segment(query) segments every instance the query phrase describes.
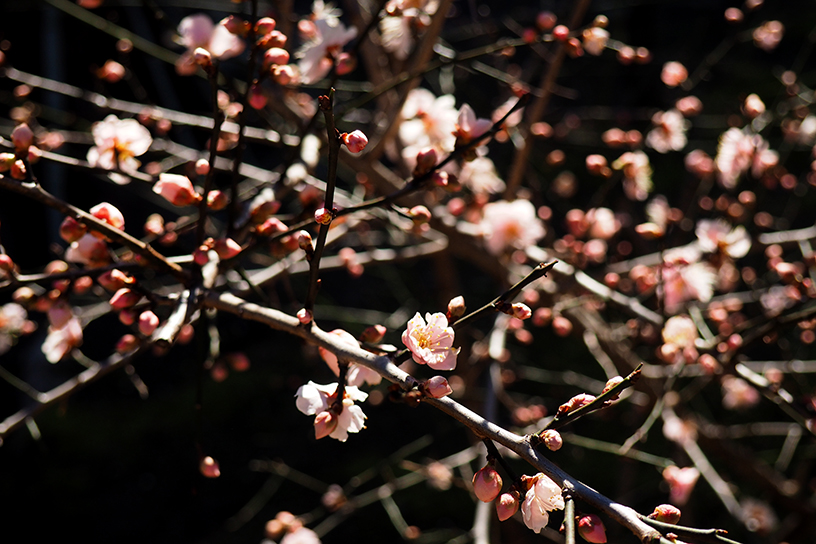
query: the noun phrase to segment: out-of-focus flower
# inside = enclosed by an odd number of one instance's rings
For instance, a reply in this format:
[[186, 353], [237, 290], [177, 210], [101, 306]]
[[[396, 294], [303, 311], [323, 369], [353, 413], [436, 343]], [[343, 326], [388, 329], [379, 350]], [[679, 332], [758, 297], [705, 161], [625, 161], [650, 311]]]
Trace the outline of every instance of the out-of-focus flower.
[[698, 355], [695, 345], [695, 341], [698, 337], [697, 329], [693, 321], [688, 316], [682, 315], [678, 315], [672, 317], [667, 320], [662, 331], [663, 340], [665, 344], [660, 348], [662, 356], [666, 362], [673, 363], [678, 361], [681, 356], [689, 363], [693, 362], [697, 359]]
[[210, 17], [204, 14], [196, 14], [183, 18], [177, 29], [180, 36], [180, 41], [187, 49], [176, 62], [176, 71], [181, 75], [190, 75], [196, 72], [197, 66], [194, 56], [194, 52], [198, 47], [206, 50], [214, 58], [224, 60], [234, 57], [243, 52], [245, 45], [243, 40], [229, 31], [227, 27], [228, 19], [224, 19], [218, 24], [214, 24]]
[[65, 260], [72, 262], [84, 264], [94, 267], [106, 264], [109, 260], [109, 256], [107, 244], [102, 240], [89, 233], [84, 235], [78, 240], [71, 243], [65, 254]]
[[484, 234], [487, 248], [490, 253], [497, 255], [503, 253], [508, 247], [523, 249], [536, 243], [536, 241], [545, 235], [546, 231], [542, 222], [537, 216], [535, 208], [532, 203], [526, 200], [519, 199], [512, 202], [502, 201], [486, 204], [483, 209], [483, 217], [480, 225]]
[[661, 74], [661, 81], [669, 87], [675, 87], [683, 83], [688, 78], [688, 71], [684, 65], [675, 61], [668, 62], [663, 66]]
[[680, 468], [674, 465], [665, 468], [662, 475], [664, 479], [668, 484], [670, 489], [670, 501], [676, 505], [681, 506], [686, 504], [695, 485], [700, 475], [699, 471], [693, 467]]
[[592, 28], [585, 29], [582, 34], [584, 50], [591, 55], [597, 56], [601, 55], [607, 44], [610, 36], [609, 32], [602, 28], [598, 27], [590, 27]]
[[133, 172], [137, 170], [141, 163], [134, 158], [145, 153], [153, 142], [150, 132], [135, 119], [128, 119], [122, 120], [111, 114], [102, 121], [93, 124], [92, 130], [95, 146], [91, 147], [87, 154], [87, 161], [93, 166], [111, 170], [118, 168], [125, 172]]
[[744, 379], [729, 375], [724, 375], [721, 382], [723, 397], [722, 401], [725, 408], [731, 410], [741, 410], [749, 408], [760, 402], [760, 393]]
[[453, 348], [454, 332], [448, 325], [447, 319], [443, 313], [427, 314], [424, 321], [418, 312], [407, 324], [407, 328], [402, 335], [402, 341], [412, 353], [414, 361], [420, 364], [427, 364], [431, 369], [447, 371], [454, 370], [456, 366], [456, 358], [459, 352], [459, 348]]
[[730, 189], [736, 186], [741, 175], [747, 172], [751, 167], [753, 177], [759, 177], [769, 168], [778, 162], [778, 153], [769, 149], [769, 144], [759, 135], [748, 133], [733, 126], [721, 135], [715, 162], [719, 174], [718, 179], [724, 188]]
[[721, 252], [732, 258], [737, 259], [745, 256], [751, 248], [751, 239], [745, 228], [741, 225], [732, 229], [730, 224], [721, 218], [717, 220], [700, 220], [695, 231], [698, 239], [700, 248], [705, 252]]
[[493, 161], [486, 157], [478, 157], [473, 160], [464, 163], [458, 177], [460, 183], [469, 188], [475, 193], [494, 194], [502, 192], [506, 185], [497, 173]]
[[604, 525], [600, 517], [594, 514], [588, 514], [580, 517], [577, 522], [577, 531], [585, 541], [597, 544], [605, 544], [607, 541]]
[[[109, 203], [103, 202], [90, 209], [90, 214], [100, 220], [119, 230], [123, 230], [125, 222], [122, 213], [115, 207]], [[93, 232], [97, 237], [104, 238], [104, 235]]]
[[280, 542], [280, 544], [322, 544], [317, 534], [310, 529], [301, 526], [287, 533]]
[[[327, 435], [344, 443], [347, 439], [349, 432], [356, 433], [363, 429], [366, 417], [361, 408], [353, 403], [356, 401], [363, 402], [369, 396], [354, 386], [346, 386], [343, 401], [343, 410], [337, 417], [336, 427]], [[317, 415], [329, 410], [336, 398], [337, 384], [320, 385], [310, 381], [305, 385], [301, 386], [298, 390], [296, 396], [296, 406], [303, 413], [307, 415]]]
[[691, 300], [699, 300], [706, 303], [711, 299], [717, 280], [717, 275], [712, 266], [707, 263], [699, 262], [700, 252], [692, 248], [683, 248], [667, 252], [664, 256], [663, 280], [658, 286], [659, 293], [662, 294], [666, 311], [671, 314], [677, 313], [685, 302]]
[[357, 29], [353, 27], [347, 29], [343, 23], [338, 19], [338, 10], [325, 4], [320, 0], [316, 0], [313, 5], [313, 33], [311, 39], [298, 50], [296, 55], [300, 60], [298, 65], [303, 83], [310, 84], [326, 76], [333, 66], [335, 57], [341, 52], [344, 45], [356, 37]]
[[16, 303], [12, 302], [0, 307], [0, 355], [6, 353], [15, 343], [18, 337], [22, 335], [26, 327], [27, 319], [27, 313], [24, 307]]
[[[346, 377], [346, 380], [349, 385], [360, 387], [364, 383], [371, 385], [376, 385], [380, 383], [383, 377], [372, 369], [350, 362]], [[329, 333], [337, 336], [341, 343], [352, 348], [359, 348], [359, 344], [353, 335], [342, 329], [335, 329]], [[319, 351], [320, 355], [336, 376], [339, 375], [339, 366], [337, 357], [331, 352], [320, 346]]]
[[78, 318], [72, 317], [60, 328], [49, 327], [48, 334], [41, 348], [47, 359], [50, 363], [57, 363], [68, 355], [74, 347], [78, 346], [82, 343], [83, 335], [81, 324]]
[[746, 98], [743, 104], [743, 110], [747, 116], [753, 119], [764, 113], [766, 108], [764, 103], [757, 94], [749, 94]]
[[588, 233], [590, 237], [605, 240], [609, 240], [617, 233], [621, 226], [620, 222], [616, 217], [613, 211], [607, 208], [602, 207], [590, 209], [586, 214], [585, 218], [589, 226]]
[[779, 523], [779, 520], [774, 511], [767, 502], [748, 497], [741, 501], [740, 517], [748, 530], [762, 535], [766, 535], [776, 529]]
[[218, 462], [214, 458], [210, 456], [206, 456], [201, 459], [199, 466], [199, 470], [202, 475], [208, 478], [218, 478], [220, 475], [220, 467]]
[[430, 23], [429, 15], [433, 15], [438, 8], [439, 1], [435, 0], [390, 0], [385, 7], [385, 15], [380, 21], [381, 42], [384, 49], [394, 54], [397, 59], [404, 60], [408, 57], [414, 45], [414, 32], [427, 27]]
[[481, 502], [491, 502], [498, 497], [501, 492], [502, 484], [502, 478], [492, 465], [487, 465], [474, 474], [472, 481], [475, 495]]
[[624, 191], [628, 198], [640, 201], [645, 200], [653, 188], [652, 177], [652, 171], [648, 156], [642, 151], [636, 151], [625, 153], [612, 163], [612, 167], [617, 170], [622, 170], [624, 175], [623, 184]]
[[687, 142], [686, 132], [690, 124], [677, 109], [670, 110], [656, 113], [652, 118], [654, 127], [647, 135], [645, 144], [660, 153], [666, 153], [670, 151], [680, 151], [686, 146]]
[[176, 206], [188, 206], [200, 202], [203, 197], [196, 192], [190, 179], [186, 176], [166, 173], [162, 173], [159, 177], [159, 181], [153, 186], [153, 191], [161, 196]]
[[477, 118], [474, 111], [468, 104], [464, 104], [460, 109], [454, 133], [456, 140], [456, 146], [463, 146], [486, 133], [491, 127], [493, 123], [488, 119]]
[[429, 148], [435, 150], [438, 154], [450, 152], [454, 149], [455, 139], [453, 133], [456, 129], [456, 122], [458, 113], [455, 107], [455, 98], [451, 95], [436, 96], [425, 88], [417, 88], [410, 91], [406, 99], [401, 112], [402, 121], [399, 130], [399, 135], [403, 148], [401, 153], [409, 168], [413, 169], [416, 164], [416, 158], [419, 152], [427, 152]]
[[784, 25], [779, 21], [774, 20], [765, 22], [753, 31], [753, 39], [756, 46], [765, 51], [769, 52], [776, 48], [783, 37], [784, 33]]
[[532, 479], [532, 484], [526, 492], [525, 499], [521, 507], [524, 522], [527, 527], [537, 533], [547, 525], [550, 511], [564, 509], [565, 504], [561, 488], [551, 479], [542, 473], [538, 473]]

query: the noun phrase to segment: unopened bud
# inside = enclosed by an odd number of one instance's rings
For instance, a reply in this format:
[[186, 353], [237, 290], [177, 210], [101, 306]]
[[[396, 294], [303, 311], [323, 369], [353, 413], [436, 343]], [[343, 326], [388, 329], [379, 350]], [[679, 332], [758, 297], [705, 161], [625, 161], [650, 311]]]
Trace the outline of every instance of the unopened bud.
[[511, 307], [509, 314], [516, 318], [524, 320], [529, 319], [532, 315], [532, 311], [526, 304], [522, 303], [514, 303]]
[[302, 230], [297, 233], [297, 239], [299, 248], [308, 253], [314, 252], [313, 241], [311, 234], [308, 231]]
[[352, 72], [356, 69], [357, 63], [356, 57], [350, 53], [346, 52], [342, 52], [337, 55], [335, 72], [339, 76], [343, 76]]
[[314, 212], [314, 218], [317, 223], [323, 225], [328, 225], [332, 222], [333, 216], [332, 212], [324, 208], [320, 208]]
[[596, 544], [603, 544], [607, 542], [604, 524], [598, 516], [594, 514], [588, 514], [580, 517], [577, 524], [577, 532], [588, 542]]
[[139, 330], [143, 335], [148, 336], [152, 334], [157, 329], [160, 322], [159, 319], [153, 311], [145, 311], [140, 314], [138, 326]]
[[210, 209], [214, 211], [218, 211], [223, 210], [227, 206], [229, 202], [229, 198], [226, 193], [219, 190], [213, 190], [208, 193], [207, 204]]
[[563, 445], [563, 440], [559, 432], [553, 429], [547, 429], [541, 436], [542, 440], [549, 450], [554, 451], [558, 451]]
[[745, 100], [743, 107], [743, 110], [748, 117], [752, 119], [755, 118], [764, 113], [766, 108], [764, 102], [755, 94], [750, 94]]
[[311, 311], [304, 308], [297, 311], [297, 317], [301, 325], [306, 325], [312, 322], [313, 318], [313, 315]]
[[72, 217], [69, 216], [64, 219], [60, 227], [60, 235], [66, 242], [71, 243], [77, 241], [85, 235], [87, 231], [87, 227], [77, 221]]
[[447, 314], [447, 318], [450, 320], [454, 318], [458, 318], [464, 315], [466, 310], [465, 299], [461, 295], [455, 297], [448, 302]]
[[510, 518], [518, 511], [520, 504], [518, 498], [512, 493], [503, 493], [501, 495], [496, 503], [497, 514], [500, 521], [504, 521]]
[[221, 260], [224, 260], [232, 258], [238, 255], [242, 250], [241, 246], [236, 242], [230, 238], [217, 240], [213, 248], [216, 252]]
[[618, 385], [623, 382], [623, 377], [617, 376], [608, 380], [601, 394], [605, 393]]
[[418, 152], [416, 159], [416, 167], [414, 168], [413, 175], [418, 176], [422, 175], [432, 170], [435, 166], [438, 159], [436, 150], [433, 148], [427, 148]]
[[342, 133], [340, 137], [343, 143], [351, 153], [359, 153], [365, 148], [368, 143], [368, 138], [361, 130], [356, 130], [351, 133]]
[[653, 513], [648, 516], [651, 519], [670, 524], [677, 524], [681, 516], [681, 511], [676, 507], [669, 504], [663, 504], [656, 507]]
[[218, 478], [220, 475], [220, 468], [218, 462], [211, 457], [207, 456], [202, 459], [200, 463], [199, 470], [202, 475], [208, 478]]
[[414, 223], [419, 225], [428, 223], [432, 217], [430, 212], [427, 207], [422, 205], [418, 205], [413, 207], [409, 210], [408, 214], [412, 219]]
[[474, 474], [473, 481], [474, 491], [478, 499], [483, 502], [491, 502], [498, 497], [501, 491], [502, 483], [502, 479], [498, 472], [491, 465], [487, 465]]
[[9, 272], [13, 271], [14, 267], [14, 263], [10, 256], [6, 254], [0, 254], [0, 270], [5, 272]]
[[194, 50], [193, 54], [194, 62], [203, 68], [208, 71], [212, 68], [212, 56], [210, 52], [202, 47], [199, 47]]
[[315, 435], [316, 439], [320, 439], [329, 435], [337, 428], [338, 422], [338, 418], [332, 411], [323, 411], [316, 415], [314, 422]]
[[210, 170], [210, 165], [207, 159], [202, 158], [195, 162], [195, 171], [197, 175], [203, 176], [208, 174]]
[[122, 288], [117, 290], [110, 300], [111, 307], [118, 310], [130, 308], [136, 304], [141, 298], [140, 294], [127, 288]]
[[115, 349], [117, 353], [121, 354], [125, 354], [132, 351], [138, 347], [139, 343], [139, 339], [135, 336], [131, 334], [124, 334], [119, 340], [116, 345]]
[[267, 17], [263, 17], [256, 22], [255, 28], [255, 32], [257, 36], [263, 36], [268, 34], [275, 30], [276, 26], [276, 22], [273, 18]]
[[452, 389], [446, 379], [441, 376], [434, 376], [423, 383], [424, 392], [429, 396], [433, 398], [441, 398], [452, 393]]
[[275, 66], [288, 64], [290, 57], [289, 52], [281, 48], [274, 47], [269, 49], [264, 53], [263, 62], [263, 69], [268, 70]]
[[367, 343], [372, 344], [376, 344], [382, 341], [387, 331], [386, 327], [382, 325], [378, 324], [377, 325], [373, 325], [366, 328], [361, 335], [361, 341]]
[[13, 130], [11, 135], [11, 139], [15, 149], [19, 153], [27, 151], [30, 145], [32, 145], [34, 136], [33, 132], [25, 122], [16, 126]]

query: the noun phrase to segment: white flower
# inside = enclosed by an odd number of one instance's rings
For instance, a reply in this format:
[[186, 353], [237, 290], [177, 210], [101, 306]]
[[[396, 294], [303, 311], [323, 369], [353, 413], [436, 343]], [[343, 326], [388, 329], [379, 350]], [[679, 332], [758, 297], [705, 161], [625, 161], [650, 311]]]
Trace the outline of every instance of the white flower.
[[424, 28], [430, 24], [429, 14], [434, 14], [438, 7], [438, 0], [390, 0], [385, 7], [385, 15], [380, 22], [381, 42], [384, 49], [394, 54], [397, 59], [404, 60], [408, 57], [414, 45], [414, 30]]
[[654, 149], [660, 153], [666, 153], [669, 151], [680, 151], [686, 146], [687, 142], [686, 131], [689, 125], [689, 123], [678, 110], [673, 109], [665, 112], [658, 112], [653, 116], [652, 121], [655, 126], [647, 135], [646, 140], [646, 145]]
[[652, 171], [648, 156], [642, 151], [635, 151], [622, 154], [617, 160], [612, 163], [612, 167], [617, 170], [622, 170], [624, 175], [623, 184], [624, 191], [628, 198], [641, 201], [646, 199], [653, 187], [652, 176]]
[[403, 148], [401, 154], [410, 170], [414, 168], [417, 154], [421, 151], [431, 148], [440, 153], [448, 153], [454, 149], [456, 124], [458, 113], [455, 107], [455, 98], [451, 95], [445, 95], [438, 97], [426, 89], [417, 88], [410, 91], [403, 106], [401, 113], [403, 119], [399, 129], [399, 135]]
[[672, 317], [667, 320], [662, 331], [662, 336], [665, 343], [670, 343], [678, 346], [682, 348], [687, 347], [693, 347], [695, 341], [698, 337], [697, 329], [693, 321], [688, 316], [682, 315], [678, 315]]
[[769, 144], [761, 136], [745, 132], [733, 126], [721, 135], [715, 162], [719, 174], [718, 178], [723, 187], [730, 189], [735, 187], [741, 175], [747, 172], [750, 167], [753, 177], [759, 177], [769, 168], [777, 164], [779, 158], [778, 153], [769, 149]]
[[542, 222], [537, 216], [533, 204], [526, 200], [516, 200], [512, 202], [500, 201], [484, 205], [481, 225], [488, 251], [495, 255], [499, 255], [508, 247], [523, 249], [536, 243], [537, 240], [545, 235], [546, 231]]
[[79, 318], [73, 317], [61, 328], [49, 327], [49, 332], [41, 348], [47, 359], [50, 363], [57, 363], [70, 353], [71, 350], [82, 343], [83, 334]]
[[95, 146], [90, 148], [87, 154], [87, 160], [93, 166], [111, 170], [118, 168], [126, 172], [136, 171], [140, 165], [139, 161], [134, 158], [143, 154], [147, 151], [152, 143], [150, 132], [135, 119], [120, 120], [114, 115], [109, 115], [102, 121], [94, 124], [92, 130]]
[[26, 323], [27, 313], [24, 307], [14, 302], [3, 305], [0, 309], [0, 355], [8, 351], [15, 342], [17, 337], [22, 333]]
[[224, 24], [226, 18], [216, 25], [207, 15], [201, 13], [186, 17], [181, 21], [178, 27], [181, 42], [187, 49], [176, 62], [176, 70], [181, 75], [192, 75], [198, 68], [194, 58], [194, 51], [198, 48], [202, 48], [208, 51], [214, 58], [223, 59], [228, 59], [236, 56], [243, 52], [245, 45], [242, 39], [229, 31]]
[[547, 525], [549, 517], [548, 511], [563, 510], [565, 505], [561, 488], [551, 479], [541, 472], [533, 477], [535, 482], [528, 490], [521, 508], [524, 522], [527, 527], [537, 533]]
[[300, 527], [292, 531], [287, 533], [281, 540], [280, 544], [322, 544], [316, 533], [310, 529], [304, 527]]
[[[346, 386], [343, 402], [343, 410], [337, 417], [337, 425], [328, 436], [343, 442], [347, 440], [349, 432], [356, 433], [363, 429], [366, 417], [361, 408], [355, 405], [354, 401], [364, 402], [369, 396], [354, 386]], [[303, 413], [307, 415], [316, 415], [327, 411], [334, 402], [338, 384], [320, 385], [310, 381], [305, 385], [301, 386], [297, 392], [296, 406]]]
[[732, 229], [729, 223], [721, 219], [716, 220], [700, 220], [695, 231], [699, 241], [700, 248], [705, 252], [715, 252], [720, 250], [727, 255], [733, 258], [740, 258], [745, 256], [751, 248], [751, 239], [745, 228], [741, 225]]
[[301, 59], [298, 64], [301, 75], [301, 81], [306, 84], [312, 83], [324, 77], [330, 71], [333, 64], [333, 57], [342, 50], [343, 46], [357, 36], [357, 28], [346, 28], [337, 17], [340, 12], [330, 5], [326, 5], [321, 1], [316, 1], [313, 6], [315, 33], [314, 37], [299, 49], [295, 56]]
[[478, 157], [473, 160], [465, 163], [458, 177], [461, 184], [468, 187], [475, 193], [480, 193], [493, 194], [501, 192], [505, 189], [505, 183], [497, 174], [493, 161], [486, 157]]
[[454, 339], [454, 331], [449, 325], [446, 317], [443, 313], [426, 314], [427, 323], [418, 313], [407, 323], [407, 327], [402, 336], [402, 341], [411, 352], [416, 363], [428, 365], [432, 369], [445, 371], [454, 370], [456, 366], [456, 358], [460, 350], [452, 347]]

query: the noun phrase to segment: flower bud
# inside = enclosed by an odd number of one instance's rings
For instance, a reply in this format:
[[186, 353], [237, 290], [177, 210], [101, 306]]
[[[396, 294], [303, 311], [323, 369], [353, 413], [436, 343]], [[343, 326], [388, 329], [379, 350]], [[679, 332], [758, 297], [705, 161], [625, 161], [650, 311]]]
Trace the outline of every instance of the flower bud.
[[333, 216], [332, 212], [324, 208], [320, 208], [314, 212], [314, 218], [317, 223], [323, 225], [328, 225], [332, 222]]
[[63, 221], [60, 227], [60, 235], [67, 243], [72, 243], [83, 237], [87, 231], [87, 227], [77, 221], [72, 217], [68, 216]]
[[458, 318], [464, 315], [466, 310], [466, 306], [464, 298], [460, 295], [455, 297], [449, 301], [447, 309], [447, 316], [448, 320]]
[[[441, 376], [434, 376], [423, 383], [424, 392], [429, 396], [433, 398], [441, 398], [452, 393], [452, 389], [446, 379]], [[501, 485], [499, 484], [499, 489]]]
[[306, 325], [312, 322], [313, 316], [311, 311], [304, 308], [297, 311], [297, 317], [299, 321], [302, 325]]
[[607, 542], [604, 524], [598, 516], [594, 514], [590, 514], [579, 517], [577, 525], [577, 532], [588, 542], [598, 544], [603, 544]]
[[229, 15], [228, 17], [220, 22], [230, 33], [242, 37], [246, 37], [250, 28], [249, 22], [234, 15]]
[[570, 320], [562, 316], [555, 316], [552, 321], [552, 327], [554, 332], [559, 336], [566, 337], [572, 332], [573, 326]]
[[229, 198], [226, 193], [219, 190], [213, 190], [208, 193], [207, 204], [210, 209], [214, 211], [218, 211], [222, 210], [227, 206], [229, 202]]
[[298, 79], [298, 75], [294, 68], [290, 65], [279, 65], [274, 67], [272, 73], [273, 77], [278, 84], [285, 86], [291, 83], [296, 83]]
[[574, 411], [596, 400], [596, 396], [583, 393], [572, 397], [567, 403], [560, 405], [558, 412], [564, 414]]
[[27, 176], [27, 169], [25, 163], [21, 160], [15, 160], [11, 166], [10, 170], [10, 174], [12, 178], [17, 180], [22, 181], [26, 180]]
[[557, 21], [557, 18], [555, 14], [549, 11], [542, 11], [537, 14], [536, 21], [536, 25], [541, 31], [545, 32], [553, 29]]
[[97, 281], [101, 286], [110, 291], [116, 291], [122, 288], [127, 284], [131, 284], [135, 281], [117, 268], [99, 275]]
[[416, 167], [414, 168], [413, 175], [418, 176], [422, 175], [432, 170], [435, 166], [438, 159], [436, 150], [433, 148], [427, 148], [418, 152], [416, 159]]
[[681, 510], [671, 504], [663, 504], [656, 507], [653, 513], [648, 516], [651, 519], [670, 524], [676, 524], [679, 522], [681, 515]]
[[110, 225], [115, 228], [122, 230], [124, 227], [125, 222], [122, 213], [115, 207], [109, 203], [103, 202], [90, 209], [90, 214], [96, 218]]
[[23, 123], [16, 126], [13, 130], [11, 135], [11, 139], [15, 149], [19, 153], [26, 152], [31, 144], [32, 145], [34, 136], [33, 132], [27, 124]]
[[337, 75], [340, 76], [346, 75], [354, 71], [357, 65], [356, 57], [350, 53], [346, 52], [342, 52], [336, 56], [336, 66], [335, 70]]
[[431, 213], [428, 208], [422, 205], [418, 205], [413, 207], [408, 211], [408, 215], [412, 218], [413, 222], [418, 225], [425, 224], [429, 222], [431, 218]]
[[212, 55], [208, 50], [201, 47], [199, 47], [194, 50], [193, 54], [193, 58], [195, 63], [203, 68], [208, 71], [212, 68]]
[[207, 159], [202, 158], [196, 161], [195, 166], [195, 171], [197, 175], [203, 176], [208, 174], [210, 170], [210, 165]]
[[120, 322], [124, 325], [128, 326], [132, 326], [136, 321], [136, 311], [131, 309], [126, 309], [119, 312], [118, 317]]
[[558, 451], [563, 445], [563, 440], [559, 432], [553, 429], [547, 429], [541, 436], [542, 440], [550, 451]]
[[119, 288], [110, 300], [111, 307], [118, 310], [126, 309], [135, 305], [141, 298], [140, 294], [127, 288]]
[[257, 110], [265, 108], [268, 102], [268, 98], [262, 87], [259, 85], [252, 85], [249, 92], [248, 101], [251, 107]]
[[313, 252], [314, 250], [312, 237], [308, 231], [302, 230], [297, 233], [297, 239], [299, 248], [303, 250], [308, 253]]
[[337, 428], [338, 422], [338, 418], [332, 411], [323, 411], [316, 415], [314, 422], [315, 435], [316, 439], [320, 439], [329, 435]]
[[340, 136], [342, 142], [348, 149], [352, 153], [359, 153], [365, 148], [368, 143], [368, 138], [361, 130], [356, 130], [351, 133], [342, 133]]
[[202, 198], [195, 190], [190, 180], [186, 176], [164, 173], [160, 175], [159, 180], [153, 187], [153, 191], [161, 196], [176, 206], [188, 206], [199, 202]]
[[268, 34], [275, 30], [276, 26], [276, 22], [273, 18], [267, 17], [263, 17], [256, 22], [255, 28], [255, 32], [257, 36], [263, 36]]
[[289, 52], [281, 48], [274, 47], [265, 51], [263, 59], [263, 70], [270, 70], [273, 66], [282, 65], [287, 65], [290, 58]]
[[387, 331], [386, 327], [382, 325], [378, 324], [377, 325], [373, 325], [366, 328], [361, 335], [361, 341], [367, 343], [374, 344], [378, 343], [382, 341]]
[[117, 353], [121, 354], [125, 354], [132, 351], [138, 347], [139, 343], [139, 339], [131, 334], [124, 334], [119, 340], [116, 345], [115, 349]]
[[623, 378], [619, 375], [608, 380], [601, 394], [605, 393], [618, 385], [623, 382]]
[[202, 475], [208, 478], [218, 478], [220, 475], [220, 468], [218, 462], [211, 457], [207, 456], [202, 459], [200, 463], [199, 470]]
[[754, 94], [750, 94], [745, 100], [743, 106], [743, 110], [746, 115], [747, 116], [752, 119], [757, 117], [765, 112], [765, 105], [758, 95]]
[[474, 491], [478, 499], [483, 502], [491, 502], [500, 494], [502, 485], [502, 479], [498, 472], [491, 465], [487, 465], [474, 474], [473, 481]]
[[553, 37], [557, 40], [562, 42], [567, 40], [569, 36], [569, 29], [564, 25], [557, 25], [553, 30]]
[[138, 326], [139, 330], [143, 335], [148, 336], [152, 334], [158, 327], [159, 323], [159, 319], [154, 312], [148, 310], [140, 314]]
[[514, 303], [511, 307], [509, 314], [516, 318], [524, 320], [529, 319], [532, 315], [532, 311], [526, 304], [522, 303]]
[[436, 171], [432, 174], [431, 179], [433, 184], [438, 187], [447, 187], [450, 181], [450, 177], [448, 173], [443, 171]]
[[520, 504], [518, 498], [512, 493], [504, 493], [503, 492], [496, 503], [497, 514], [500, 521], [504, 521], [510, 518], [518, 511]]
[[230, 238], [227, 238], [216, 241], [213, 248], [216, 252], [221, 260], [224, 260], [232, 258], [238, 255], [242, 250], [241, 246], [236, 242]]
[[663, 66], [661, 74], [661, 81], [669, 87], [675, 87], [683, 83], [688, 78], [688, 72], [684, 65], [678, 62], [672, 61], [673, 62], [668, 62]]
[[587, 156], [585, 161], [588, 172], [594, 175], [602, 175], [605, 169], [608, 169], [608, 165], [607, 160], [603, 155], [596, 154], [592, 154]]

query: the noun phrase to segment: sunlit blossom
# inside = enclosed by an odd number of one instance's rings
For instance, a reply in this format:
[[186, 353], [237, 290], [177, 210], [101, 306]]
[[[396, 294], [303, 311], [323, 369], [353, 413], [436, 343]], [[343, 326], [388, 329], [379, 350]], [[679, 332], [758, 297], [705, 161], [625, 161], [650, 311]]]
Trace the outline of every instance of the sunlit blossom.
[[27, 317], [27, 313], [24, 307], [14, 302], [3, 305], [0, 309], [0, 355], [4, 354], [13, 346], [17, 339], [23, 332], [26, 325]]
[[542, 473], [538, 473], [533, 478], [533, 483], [527, 491], [521, 507], [524, 522], [527, 527], [538, 533], [547, 525], [550, 511], [564, 509], [565, 504], [561, 488], [551, 479]]
[[408, 167], [413, 169], [416, 163], [417, 154], [432, 149], [440, 155], [450, 152], [454, 149], [456, 124], [458, 113], [455, 107], [455, 98], [451, 95], [445, 95], [438, 97], [428, 90], [423, 88], [416, 88], [409, 92], [401, 112], [402, 121], [399, 128], [399, 137], [403, 146], [401, 154]]
[[751, 174], [755, 177], [759, 177], [769, 168], [775, 165], [778, 161], [778, 153], [769, 149], [769, 144], [761, 136], [733, 127], [721, 135], [715, 162], [718, 172], [718, 179], [722, 186], [728, 189], [734, 188], [742, 175], [751, 169]]
[[191, 75], [198, 69], [195, 60], [194, 51], [198, 48], [206, 50], [213, 58], [225, 60], [234, 57], [243, 52], [245, 45], [243, 40], [229, 31], [225, 25], [227, 19], [222, 20], [219, 24], [214, 24], [209, 16], [200, 13], [183, 18], [177, 29], [180, 36], [180, 41], [187, 49], [176, 62], [176, 71], [181, 75]]
[[643, 151], [625, 152], [612, 163], [612, 167], [617, 170], [622, 170], [624, 176], [623, 183], [623, 189], [628, 198], [640, 201], [645, 200], [653, 188], [652, 175], [652, 171], [648, 156]]
[[534, 244], [546, 234], [543, 222], [537, 217], [535, 208], [530, 201], [519, 199], [512, 202], [504, 201], [499, 201], [485, 205], [483, 209], [483, 217], [480, 224], [488, 251], [495, 255], [501, 254], [508, 248], [514, 248], [523, 249]]
[[498, 175], [494, 164], [492, 160], [486, 157], [478, 157], [473, 160], [464, 163], [461, 171], [458, 177], [460, 183], [470, 189], [475, 193], [495, 194], [503, 191], [505, 187], [505, 183]]
[[743, 257], [747, 254], [751, 247], [751, 237], [742, 225], [732, 228], [728, 222], [722, 219], [715, 220], [700, 220], [695, 231], [698, 239], [700, 248], [705, 252], [715, 252], [719, 251], [735, 259]]
[[724, 375], [721, 382], [723, 396], [722, 401], [724, 408], [731, 410], [741, 410], [749, 408], [757, 404], [760, 400], [760, 393], [744, 379], [729, 375]]
[[699, 262], [700, 255], [699, 251], [692, 248], [683, 248], [667, 252], [664, 258], [664, 266], [662, 272], [662, 281], [658, 286], [658, 291], [663, 297], [665, 309], [671, 315], [681, 309], [684, 302], [691, 300], [698, 300], [706, 303], [712, 298], [717, 279], [716, 271], [709, 263]]
[[81, 324], [78, 318], [72, 317], [60, 328], [49, 327], [47, 336], [41, 348], [47, 359], [50, 363], [56, 363], [60, 361], [68, 355], [74, 347], [76, 347], [82, 343], [83, 335]]
[[449, 325], [446, 317], [443, 313], [427, 314], [424, 320], [418, 312], [407, 324], [407, 328], [402, 335], [402, 341], [411, 352], [415, 362], [428, 365], [431, 369], [447, 371], [454, 370], [456, 366], [456, 358], [460, 350], [453, 347], [454, 331]]
[[652, 121], [655, 126], [646, 136], [646, 145], [652, 148], [659, 153], [666, 153], [670, 151], [680, 151], [686, 146], [687, 142], [686, 132], [690, 124], [678, 110], [673, 109], [663, 112], [658, 112], [653, 116]]
[[317, 534], [312, 530], [305, 527], [298, 527], [285, 534], [279, 544], [322, 544]]
[[[336, 427], [327, 435], [344, 443], [347, 439], [349, 432], [356, 433], [363, 429], [366, 417], [361, 408], [353, 403], [354, 401], [363, 402], [369, 396], [354, 386], [346, 386], [342, 411], [337, 417]], [[301, 386], [296, 393], [296, 407], [303, 413], [307, 415], [318, 415], [328, 411], [336, 399], [337, 384], [321, 385], [310, 381], [305, 385]]]
[[342, 47], [357, 36], [357, 28], [348, 28], [337, 18], [339, 11], [330, 4], [325, 4], [321, 1], [313, 3], [313, 13], [314, 33], [311, 39], [297, 51], [296, 56], [300, 59], [298, 65], [303, 83], [310, 84], [326, 76], [332, 68], [335, 57], [342, 51]]
[[415, 32], [430, 25], [430, 16], [435, 13], [439, 4], [438, 0], [389, 0], [385, 7], [385, 15], [380, 21], [381, 42], [384, 49], [393, 54], [398, 60], [405, 60], [413, 49], [415, 43], [414, 36]]
[[135, 119], [126, 119], [122, 120], [111, 114], [102, 121], [93, 124], [92, 131], [95, 145], [88, 150], [87, 157], [88, 162], [93, 166], [110, 170], [119, 169], [125, 172], [135, 172], [141, 164], [135, 157], [142, 155], [147, 151], [152, 143], [150, 132]]

